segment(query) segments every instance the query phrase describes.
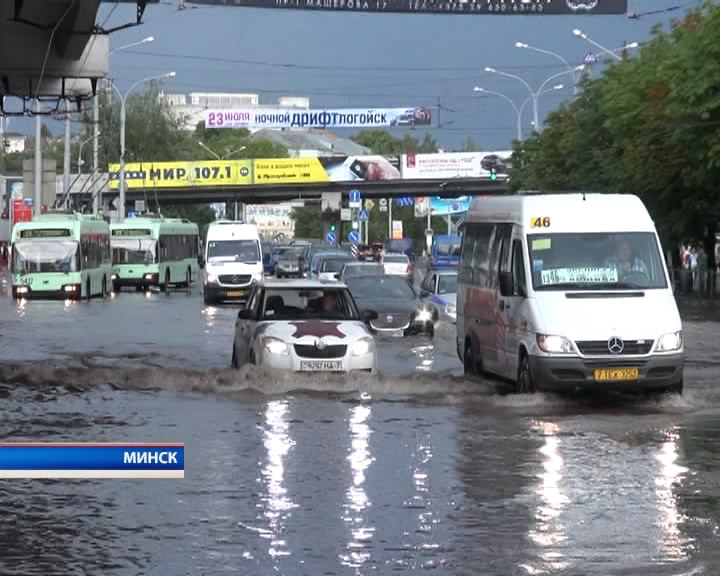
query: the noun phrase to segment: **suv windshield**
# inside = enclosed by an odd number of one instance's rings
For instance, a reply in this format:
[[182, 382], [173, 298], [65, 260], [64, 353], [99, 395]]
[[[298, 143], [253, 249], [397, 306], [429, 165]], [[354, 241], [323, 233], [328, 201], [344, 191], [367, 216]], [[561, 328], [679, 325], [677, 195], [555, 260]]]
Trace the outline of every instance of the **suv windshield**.
[[395, 276], [383, 276], [377, 277], [358, 277], [348, 279], [347, 284], [353, 296], [360, 299], [394, 299], [415, 300], [416, 295], [408, 282], [404, 278]]
[[281, 321], [300, 320], [358, 320], [358, 314], [353, 302], [347, 290], [341, 289], [271, 288], [265, 291], [260, 313], [263, 320], [277, 320]]
[[438, 283], [438, 294], [456, 293], [457, 289], [457, 276], [453, 274], [454, 275], [440, 275]]
[[568, 233], [529, 235], [528, 242], [533, 286], [535, 290], [544, 291], [576, 289], [588, 290], [599, 289], [605, 290], [637, 288], [648, 289], [667, 288], [666, 278], [655, 234], [645, 232], [616, 232], [612, 233]]

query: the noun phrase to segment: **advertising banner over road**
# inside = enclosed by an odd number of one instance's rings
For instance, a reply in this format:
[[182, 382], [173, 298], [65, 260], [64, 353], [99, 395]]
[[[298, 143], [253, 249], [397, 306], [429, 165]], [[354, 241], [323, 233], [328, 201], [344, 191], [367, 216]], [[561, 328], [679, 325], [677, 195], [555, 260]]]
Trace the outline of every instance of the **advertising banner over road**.
[[[432, 216], [444, 216], [464, 213], [469, 210], [470, 198], [468, 195], [455, 198], [430, 197], [429, 202]], [[422, 197], [416, 197], [414, 207], [414, 215], [418, 218], [427, 216], [428, 198]]]
[[290, 128], [367, 128], [401, 126], [430, 126], [432, 121], [431, 109], [422, 107], [413, 108], [390, 108], [370, 109], [366, 108], [350, 109], [271, 109], [255, 108], [213, 109], [204, 111], [205, 128], [269, 128], [273, 129]]
[[512, 151], [492, 151], [484, 152], [437, 153], [429, 154], [407, 154], [402, 156], [402, 173], [404, 179], [440, 179], [489, 177], [493, 168], [500, 179], [506, 177], [511, 164]]
[[[252, 185], [251, 164], [250, 160], [230, 160], [226, 161], [166, 162], [130, 163], [125, 165], [125, 173], [126, 189], [139, 188], [173, 188], [206, 187], [243, 185]], [[108, 185], [110, 189], [119, 189], [120, 164], [112, 164], [108, 166], [109, 178]]]
[[584, 15], [594, 14], [599, 15], [623, 15], [627, 13], [627, 0], [345, 0], [341, 1], [321, 0], [231, 0], [193, 0], [193, 4], [227, 5], [251, 7], [325, 11], [408, 13], [480, 14], [489, 15], [565, 15], [569, 14]]
[[266, 184], [271, 185], [276, 184], [338, 182], [393, 180], [402, 178], [399, 168], [400, 160], [399, 156], [332, 156], [330, 157], [303, 157], [253, 160], [253, 167], [254, 183], [259, 185]]

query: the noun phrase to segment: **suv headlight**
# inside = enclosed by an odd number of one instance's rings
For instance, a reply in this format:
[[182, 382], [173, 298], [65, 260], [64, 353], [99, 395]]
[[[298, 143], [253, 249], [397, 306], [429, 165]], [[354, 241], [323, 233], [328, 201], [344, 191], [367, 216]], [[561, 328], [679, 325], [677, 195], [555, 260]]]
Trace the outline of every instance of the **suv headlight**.
[[263, 280], [263, 272], [254, 272], [252, 276], [252, 280], [256, 282], [259, 282]]
[[352, 356], [362, 356], [371, 353], [374, 349], [374, 342], [371, 338], [367, 337], [363, 337], [354, 342], [352, 346]]
[[681, 349], [683, 345], [682, 331], [678, 331], [678, 332], [666, 334], [662, 336], [658, 339], [656, 350], [662, 352], [676, 351]]
[[537, 334], [536, 339], [538, 346], [543, 352], [550, 353], [571, 354], [575, 352], [574, 347], [571, 341], [563, 336], [551, 335]]
[[218, 279], [218, 277], [214, 274], [207, 273], [207, 283], [217, 283]]
[[271, 337], [264, 337], [263, 340], [263, 346], [266, 351], [271, 354], [280, 355], [288, 355], [288, 348], [287, 344], [283, 341], [279, 339]]
[[432, 313], [430, 310], [426, 309], [421, 309], [420, 311], [419, 309], [417, 316], [416, 315], [416, 320], [420, 322], [427, 322], [431, 320], [432, 320]]

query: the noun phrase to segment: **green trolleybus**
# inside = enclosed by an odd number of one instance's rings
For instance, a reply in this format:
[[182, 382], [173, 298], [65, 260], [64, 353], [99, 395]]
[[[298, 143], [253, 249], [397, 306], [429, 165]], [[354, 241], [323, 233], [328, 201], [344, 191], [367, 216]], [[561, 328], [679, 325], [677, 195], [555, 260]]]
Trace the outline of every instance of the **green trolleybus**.
[[110, 233], [108, 223], [99, 216], [57, 212], [33, 216], [32, 221], [17, 223], [13, 228], [11, 238], [11, 267], [13, 296], [18, 299], [42, 298], [89, 299], [94, 296], [107, 296], [110, 290], [112, 270], [110, 248]]
[[199, 248], [199, 226], [185, 219], [143, 216], [127, 219], [121, 223], [110, 224], [113, 270], [112, 275], [113, 289], [118, 292], [124, 286], [131, 286], [137, 289], [147, 289], [152, 286], [159, 286], [161, 290], [166, 291], [170, 285], [188, 287], [197, 279], [199, 268], [198, 264]]

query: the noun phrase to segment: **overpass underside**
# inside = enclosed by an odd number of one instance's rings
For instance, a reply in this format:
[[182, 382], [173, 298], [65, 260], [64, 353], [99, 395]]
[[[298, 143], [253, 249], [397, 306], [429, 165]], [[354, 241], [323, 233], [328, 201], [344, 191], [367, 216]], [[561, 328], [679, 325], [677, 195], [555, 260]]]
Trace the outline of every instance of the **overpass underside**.
[[[108, 30], [97, 25], [95, 21], [101, 0], [0, 0], [0, 107], [0, 114], [17, 115], [29, 113], [32, 108], [29, 101], [35, 99], [57, 101], [61, 99], [79, 102], [94, 96], [98, 79], [104, 78], [108, 73], [109, 35], [113, 31], [140, 24], [147, 0], [131, 0], [137, 4], [137, 21]], [[21, 98], [21, 104], [3, 103], [4, 96]]]
[[[257, 204], [297, 200], [321, 201], [324, 195], [347, 195], [352, 188], [360, 189], [363, 198], [379, 199], [384, 198], [435, 196], [445, 198], [455, 198], [466, 195], [501, 194], [509, 193], [509, 188], [506, 182], [474, 178], [458, 178], [449, 181], [433, 180], [397, 180], [366, 182], [365, 181], [338, 183], [292, 184], [225, 187], [179, 188], [165, 188], [151, 189], [131, 188], [126, 190], [126, 199], [129, 204], [137, 200], [153, 202], [157, 199], [158, 203], [185, 204], [228, 202], [236, 202]], [[102, 194], [104, 202], [115, 200], [118, 196], [117, 191], [107, 191]]]

